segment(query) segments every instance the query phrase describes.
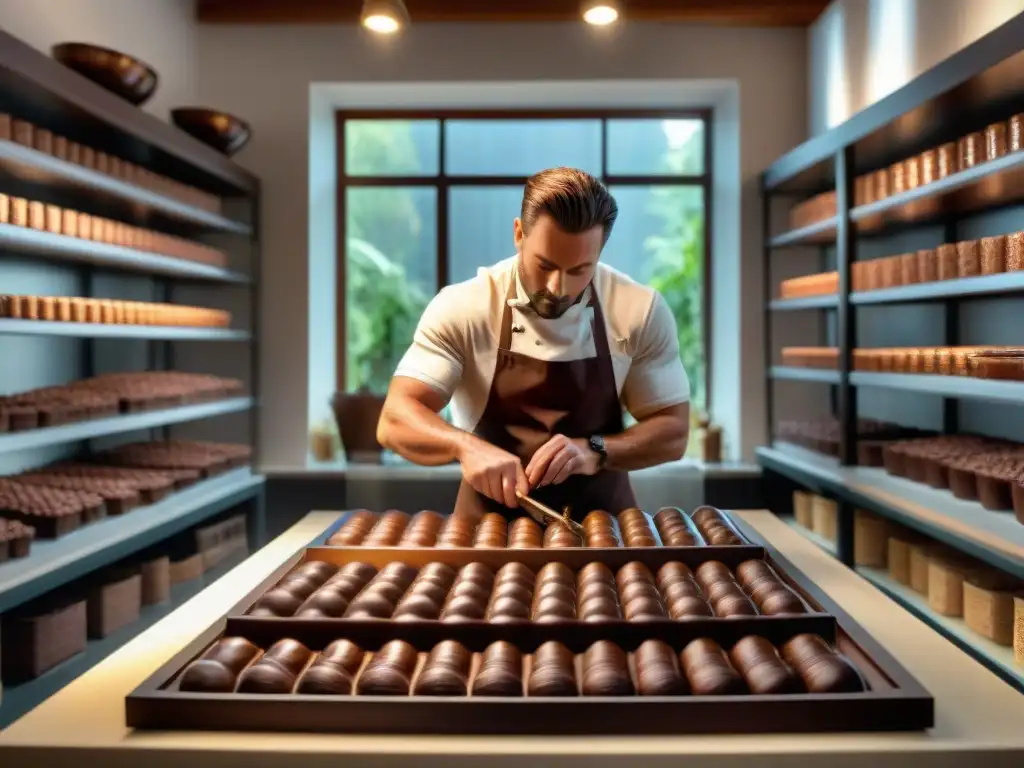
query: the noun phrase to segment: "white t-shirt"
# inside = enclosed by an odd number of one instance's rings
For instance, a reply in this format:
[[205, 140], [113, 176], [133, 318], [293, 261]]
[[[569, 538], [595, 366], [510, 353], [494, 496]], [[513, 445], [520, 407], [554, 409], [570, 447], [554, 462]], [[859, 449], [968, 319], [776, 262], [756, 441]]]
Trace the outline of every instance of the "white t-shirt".
[[[637, 282], [617, 270], [598, 263], [592, 285], [581, 299], [557, 319], [540, 318], [530, 307], [524, 287], [517, 278], [517, 297], [506, 302], [511, 306], [513, 327], [523, 329], [511, 335], [511, 351], [537, 358], [558, 362], [593, 357], [596, 353], [592, 329], [593, 308], [588, 306], [589, 291], [596, 288], [604, 316], [617, 389], [624, 408], [638, 420], [660, 409], [690, 401], [689, 383], [680, 358], [676, 322], [667, 303], [656, 290]], [[517, 257], [513, 257], [481, 270], [472, 279], [445, 287], [430, 301], [417, 327], [412, 344], [400, 362], [394, 375], [413, 378], [428, 384], [452, 404], [452, 424], [467, 431], [474, 429], [486, 406], [495, 369], [503, 310]]]

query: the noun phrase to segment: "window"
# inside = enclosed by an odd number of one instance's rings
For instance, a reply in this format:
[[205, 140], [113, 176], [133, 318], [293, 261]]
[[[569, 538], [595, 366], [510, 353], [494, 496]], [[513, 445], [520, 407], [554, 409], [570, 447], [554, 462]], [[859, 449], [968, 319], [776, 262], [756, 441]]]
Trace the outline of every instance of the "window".
[[707, 291], [708, 207], [710, 184], [707, 112], [605, 113], [339, 113], [339, 252], [345, 260], [339, 269], [338, 334], [338, 381], [349, 391], [364, 388], [383, 393], [429, 299], [443, 286], [473, 277], [477, 269], [513, 255], [512, 222], [519, 212], [523, 186], [529, 174], [557, 165], [578, 167], [602, 178], [617, 199], [621, 212], [601, 260], [662, 292], [677, 319], [681, 357], [690, 376], [694, 408], [706, 408]]

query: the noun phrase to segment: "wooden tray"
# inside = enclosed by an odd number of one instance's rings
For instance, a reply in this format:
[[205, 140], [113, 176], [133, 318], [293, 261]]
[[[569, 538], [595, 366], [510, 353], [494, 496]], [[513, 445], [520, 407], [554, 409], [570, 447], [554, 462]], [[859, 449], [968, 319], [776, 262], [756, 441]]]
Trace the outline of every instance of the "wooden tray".
[[[437, 621], [399, 622], [384, 620], [264, 619], [239, 615], [272, 585], [304, 559], [324, 559], [330, 552], [342, 562], [357, 560], [382, 564], [393, 560], [463, 562], [584, 563], [617, 554], [650, 563], [697, 556], [695, 550], [733, 550], [738, 547], [625, 550], [570, 549], [556, 550], [420, 550], [318, 548], [300, 551], [235, 605], [231, 611], [147, 679], [125, 699], [128, 726], [155, 729], [305, 731], [368, 733], [536, 734], [644, 734], [875, 731], [920, 730], [933, 726], [933, 701], [927, 691], [836, 604], [768, 546], [745, 547], [739, 560], [764, 556], [818, 613], [794, 616], [695, 619], [679, 621], [491, 625], [484, 622], [445, 623]], [[334, 639], [347, 638], [366, 650], [374, 650], [391, 639], [405, 639], [423, 652], [442, 639], [456, 639], [475, 652], [502, 638], [529, 652], [546, 640], [560, 640], [577, 654], [599, 639], [612, 640], [630, 651], [646, 639], [658, 638], [679, 650], [688, 640], [707, 636], [727, 648], [742, 636], [758, 633], [776, 644], [804, 631], [821, 635], [854, 663], [869, 687], [864, 693], [648, 697], [505, 698], [341, 695], [337, 696], [191, 693], [178, 690], [176, 680], [183, 669], [221, 635], [246, 637], [262, 647], [289, 636], [317, 650]], [[748, 541], [758, 540], [752, 531], [737, 523]]]

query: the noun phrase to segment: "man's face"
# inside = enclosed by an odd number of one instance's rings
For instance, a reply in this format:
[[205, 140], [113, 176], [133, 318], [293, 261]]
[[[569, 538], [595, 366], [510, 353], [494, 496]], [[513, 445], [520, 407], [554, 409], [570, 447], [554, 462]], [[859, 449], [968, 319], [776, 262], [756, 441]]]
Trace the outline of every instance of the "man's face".
[[590, 282], [603, 246], [603, 228], [598, 226], [576, 235], [564, 232], [549, 215], [543, 214], [535, 221], [527, 236], [518, 217], [514, 223], [514, 234], [516, 249], [520, 256], [520, 274], [532, 306], [539, 316], [549, 319], [559, 317], [577, 301]]

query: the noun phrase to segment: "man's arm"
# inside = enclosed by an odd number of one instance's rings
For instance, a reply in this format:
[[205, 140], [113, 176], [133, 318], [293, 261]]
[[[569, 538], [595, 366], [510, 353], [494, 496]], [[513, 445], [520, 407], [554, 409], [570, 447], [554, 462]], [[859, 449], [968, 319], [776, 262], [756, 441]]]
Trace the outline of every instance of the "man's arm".
[[465, 442], [467, 434], [445, 421], [439, 414], [447, 404], [447, 399], [431, 387], [419, 380], [403, 376], [396, 376], [391, 381], [377, 429], [377, 440], [384, 447], [417, 464], [429, 466], [443, 465], [457, 460], [460, 453], [460, 444]]
[[518, 457], [447, 423], [439, 414], [446, 404], [445, 398], [423, 382], [405, 376], [397, 376], [392, 379], [377, 430], [377, 438], [381, 445], [415, 463], [434, 466], [456, 461], [461, 464], [464, 479], [478, 492], [511, 508], [517, 507], [516, 489], [525, 494], [529, 489], [521, 462]]
[[[681, 403], [663, 409], [647, 416], [641, 421], [616, 435], [604, 435], [607, 458], [603, 468], [627, 471], [637, 470], [681, 459], [685, 453], [689, 434], [689, 403]], [[589, 438], [571, 439], [558, 434], [537, 450], [525, 470], [531, 488], [561, 482], [573, 474], [594, 475], [601, 469], [599, 455], [590, 448]]]

